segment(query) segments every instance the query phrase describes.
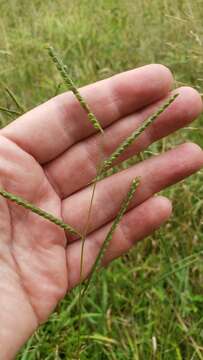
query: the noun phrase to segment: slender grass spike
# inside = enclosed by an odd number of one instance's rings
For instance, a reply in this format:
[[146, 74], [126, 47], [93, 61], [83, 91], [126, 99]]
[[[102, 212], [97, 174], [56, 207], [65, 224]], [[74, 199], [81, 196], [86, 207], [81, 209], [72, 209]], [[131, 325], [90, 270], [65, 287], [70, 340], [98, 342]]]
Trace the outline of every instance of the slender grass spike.
[[101, 247], [94, 264], [90, 275], [83, 289], [83, 294], [85, 293], [89, 285], [92, 278], [101, 266], [101, 263], [104, 255], [107, 249], [115, 231], [118, 225], [122, 219], [127, 209], [140, 182], [140, 178], [135, 178], [132, 182], [132, 183], [128, 192], [115, 219], [113, 222], [111, 227]]
[[65, 83], [68, 87], [68, 89], [72, 91], [80, 103], [82, 107], [86, 112], [90, 121], [95, 129], [101, 131], [99, 132], [103, 133], [103, 130], [98, 120], [94, 114], [90, 109], [89, 106], [85, 100], [82, 96], [67, 72], [67, 66], [63, 64], [62, 60], [59, 57], [54, 50], [53, 47], [48, 47], [48, 51], [51, 58], [55, 64], [61, 75]]
[[20, 206], [24, 207], [26, 209], [30, 210], [34, 213], [46, 219], [72, 234], [75, 235], [80, 236], [81, 238], [81, 234], [76, 230], [68, 224], [64, 223], [61, 219], [57, 218], [53, 215], [41, 209], [30, 203], [26, 200], [20, 197], [13, 194], [2, 189], [0, 189], [0, 195], [9, 200], [13, 202], [14, 202]]
[[176, 94], [172, 96], [158, 109], [158, 110], [143, 122], [141, 126], [132, 133], [129, 137], [125, 139], [111, 155], [109, 158], [104, 161], [103, 166], [102, 172], [107, 170], [112, 164], [129, 146], [137, 139], [139, 135], [141, 135], [148, 126], [152, 124], [153, 121], [157, 119], [158, 116], [166, 110], [177, 97], [180, 94]]

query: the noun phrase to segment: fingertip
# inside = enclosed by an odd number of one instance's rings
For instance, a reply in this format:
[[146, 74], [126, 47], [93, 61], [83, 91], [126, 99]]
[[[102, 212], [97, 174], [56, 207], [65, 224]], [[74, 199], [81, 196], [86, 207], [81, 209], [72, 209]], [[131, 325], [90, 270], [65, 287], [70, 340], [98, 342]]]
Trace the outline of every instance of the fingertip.
[[193, 164], [196, 171], [200, 169], [203, 165], [203, 151], [201, 147], [195, 143], [189, 142], [187, 142], [181, 145], [180, 146], [184, 152], [186, 158], [190, 158], [192, 163]]
[[165, 83], [169, 89], [171, 89], [174, 82], [174, 78], [172, 73], [170, 69], [166, 66], [162, 64], [152, 64], [152, 65], [157, 72], [161, 78], [165, 80]]
[[193, 88], [188, 86], [184, 86], [179, 88], [174, 91], [180, 94], [179, 95], [176, 101], [178, 101], [185, 104], [184, 109], [181, 106], [182, 116], [183, 116], [190, 121], [192, 120], [201, 114], [203, 110], [203, 104], [201, 96], [197, 90]]
[[145, 68], [146, 73], [149, 72], [149, 79], [153, 80], [156, 84], [157, 80], [159, 82], [160, 90], [161, 90], [160, 93], [161, 97], [167, 94], [172, 88], [174, 82], [174, 78], [172, 73], [170, 69], [164, 65], [162, 64], [158, 64], [154, 63], [152, 64], [146, 65], [142, 68]]
[[158, 212], [159, 218], [161, 221], [162, 222], [166, 221], [171, 215], [172, 211], [172, 205], [171, 201], [167, 198], [163, 196], [157, 196], [153, 198], [153, 199], [155, 203], [154, 205], [155, 205]]

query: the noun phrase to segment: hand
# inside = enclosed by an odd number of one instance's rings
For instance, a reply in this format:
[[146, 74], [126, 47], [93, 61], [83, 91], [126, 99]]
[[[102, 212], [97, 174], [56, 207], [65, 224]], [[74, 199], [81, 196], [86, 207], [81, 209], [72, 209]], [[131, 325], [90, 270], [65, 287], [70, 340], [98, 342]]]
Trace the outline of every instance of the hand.
[[[80, 231], [84, 230], [92, 187], [87, 185], [95, 176], [99, 157], [98, 146], [100, 135], [96, 134], [80, 105], [71, 93], [65, 93], [54, 98], [22, 116], [0, 132], [0, 187], [22, 197], [65, 221]], [[1, 231], [0, 254], [0, 359], [11, 359], [20, 347], [39, 325], [46, 320], [60, 299], [79, 282], [81, 240], [75, 239], [66, 246], [66, 235], [60, 228], [11, 202], [0, 197], [0, 227]], [[88, 276], [97, 254], [112, 221], [116, 214], [133, 178], [141, 175], [141, 182], [130, 209], [123, 219], [114, 236], [105, 256], [105, 264], [128, 250], [134, 243], [148, 235], [162, 224], [171, 214], [171, 203], [165, 198], [152, 196], [165, 187], [182, 179], [198, 170], [203, 164], [203, 152], [197, 145], [187, 143], [158, 156], [153, 157], [98, 183], [95, 196], [89, 230], [85, 245], [84, 276]], [[158, 107], [169, 94], [172, 84], [172, 76], [167, 68], [160, 65], [151, 65], [120, 74], [82, 89], [82, 93], [105, 129], [104, 149], [106, 157], [150, 114]], [[195, 90], [186, 87], [178, 89], [180, 95], [152, 126], [150, 126], [130, 148], [125, 155], [125, 158], [147, 148], [151, 143], [188, 124], [202, 111], [201, 98]]]

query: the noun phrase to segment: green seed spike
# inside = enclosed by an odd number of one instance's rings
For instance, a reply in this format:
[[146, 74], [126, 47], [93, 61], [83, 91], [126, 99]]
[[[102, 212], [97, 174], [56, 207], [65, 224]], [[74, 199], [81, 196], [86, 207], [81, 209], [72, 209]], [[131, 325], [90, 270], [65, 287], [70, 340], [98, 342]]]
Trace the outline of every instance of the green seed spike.
[[67, 66], [63, 64], [62, 60], [61, 60], [52, 47], [48, 47], [48, 51], [51, 58], [55, 64], [61, 75], [65, 83], [68, 87], [68, 89], [72, 91], [80, 103], [82, 107], [86, 112], [90, 121], [95, 129], [101, 131], [99, 132], [103, 133], [103, 130], [99, 122], [96, 117], [91, 111], [88, 104], [87, 104], [85, 100], [80, 93], [72, 80], [69, 75], [67, 71]]
[[128, 192], [114, 221], [103, 243], [101, 247], [98, 255], [94, 264], [90, 275], [84, 287], [83, 292], [83, 296], [86, 291], [94, 274], [97, 272], [101, 265], [101, 262], [106, 251], [117, 227], [124, 215], [129, 205], [138, 186], [140, 182], [140, 178], [135, 178], [132, 182], [132, 183]]
[[31, 211], [55, 224], [65, 230], [74, 235], [76, 235], [81, 237], [81, 234], [76, 230], [69, 225], [63, 222], [61, 219], [57, 218], [53, 215], [43, 210], [28, 202], [24, 199], [11, 193], [6, 191], [2, 189], [0, 189], [0, 195], [1, 195], [5, 198]]
[[113, 152], [109, 158], [104, 161], [103, 166], [102, 172], [109, 168], [116, 159], [134, 142], [140, 134], [144, 132], [145, 129], [155, 120], [156, 120], [159, 115], [165, 111], [165, 109], [169, 107], [172, 102], [176, 99], [179, 94], [176, 94], [171, 97], [152, 115], [144, 121], [140, 127], [136, 130], [126, 139], [119, 145], [117, 149]]

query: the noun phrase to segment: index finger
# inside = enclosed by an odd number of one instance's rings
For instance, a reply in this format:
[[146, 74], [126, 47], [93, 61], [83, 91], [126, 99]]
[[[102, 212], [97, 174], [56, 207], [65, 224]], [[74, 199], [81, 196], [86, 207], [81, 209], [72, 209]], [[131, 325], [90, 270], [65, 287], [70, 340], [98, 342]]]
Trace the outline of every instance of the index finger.
[[[50, 100], [25, 114], [15, 121], [0, 131], [0, 133], [19, 145], [23, 149], [29, 153], [41, 163], [45, 163], [55, 158], [66, 150], [75, 143], [87, 137], [95, 132], [95, 130], [87, 119], [87, 115], [71, 92], [66, 92]], [[80, 90], [82, 94], [104, 128], [123, 117], [165, 96], [170, 90], [172, 83], [172, 76], [169, 70], [165, 66], [161, 65], [152, 64], [125, 72], [85, 87]]]

